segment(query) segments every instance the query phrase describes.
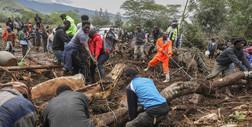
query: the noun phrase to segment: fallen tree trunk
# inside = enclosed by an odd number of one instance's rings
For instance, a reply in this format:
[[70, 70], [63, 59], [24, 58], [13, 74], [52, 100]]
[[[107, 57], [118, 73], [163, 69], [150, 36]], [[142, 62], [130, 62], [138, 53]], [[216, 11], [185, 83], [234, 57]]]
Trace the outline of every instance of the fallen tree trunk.
[[[217, 89], [223, 87], [227, 86], [232, 85], [237, 82], [241, 79], [245, 77], [244, 73], [242, 72], [237, 72], [233, 74], [217, 80], [215, 80], [212, 82], [202, 79], [200, 79], [192, 81], [180, 82], [176, 82], [165, 88], [160, 94], [167, 99], [167, 103], [178, 97], [190, 94], [196, 93], [207, 96], [209, 95]], [[93, 117], [93, 121], [95, 122], [98, 127], [107, 126], [115, 127], [118, 126], [122, 126], [125, 121], [127, 121], [127, 115], [128, 111], [127, 107], [123, 107], [118, 109], [114, 111], [117, 117], [115, 118], [113, 117], [113, 113], [111, 112], [106, 113]]]
[[21, 70], [36, 69], [50, 69], [57, 68], [61, 68], [64, 66], [62, 65], [28, 65], [24, 66], [8, 66], [2, 67], [3, 69], [12, 70]]
[[102, 127], [106, 126], [113, 127], [119, 127], [124, 126], [123, 123], [124, 125], [127, 121], [128, 117], [128, 107], [125, 107], [121, 108], [114, 110], [114, 112], [116, 116], [116, 118], [112, 112], [103, 113], [103, 114], [94, 116], [90, 119], [95, 123], [96, 127]]
[[78, 74], [74, 76], [70, 76], [55, 78], [39, 84], [33, 87], [31, 91], [32, 96], [33, 100], [34, 98], [47, 97], [55, 96], [57, 88], [61, 85], [67, 85], [73, 89], [74, 90], [75, 90], [84, 86], [85, 84], [84, 76], [82, 74]]
[[195, 93], [201, 94], [206, 96], [210, 94], [212, 92], [216, 91], [216, 89], [221, 88], [227, 86], [233, 85], [234, 83], [239, 82], [243, 77], [244, 79], [245, 75], [243, 72], [237, 72], [233, 74], [220, 79], [215, 80], [212, 82], [211, 82], [207, 80], [200, 79], [192, 81], [182, 82], [176, 82], [171, 85], [167, 87], [162, 91], [161, 90], [161, 95], [167, 99], [167, 101], [170, 101], [176, 98], [181, 96], [190, 94]]

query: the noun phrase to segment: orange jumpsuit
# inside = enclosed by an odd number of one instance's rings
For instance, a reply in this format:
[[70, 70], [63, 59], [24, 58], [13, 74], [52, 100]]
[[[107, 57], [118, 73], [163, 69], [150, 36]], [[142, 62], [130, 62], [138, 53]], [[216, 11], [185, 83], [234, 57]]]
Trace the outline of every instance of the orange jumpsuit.
[[[162, 62], [164, 74], [168, 74], [170, 71], [168, 66], [169, 58], [169, 57], [167, 56], [172, 55], [172, 43], [169, 39], [167, 40], [166, 41], [164, 45], [163, 40], [163, 38], [159, 38], [157, 41], [157, 44], [156, 44], [158, 52], [157, 53], [153, 59], [149, 62], [149, 67], [155, 66], [157, 63], [161, 61]], [[162, 52], [163, 51], [167, 54], [163, 54]]]

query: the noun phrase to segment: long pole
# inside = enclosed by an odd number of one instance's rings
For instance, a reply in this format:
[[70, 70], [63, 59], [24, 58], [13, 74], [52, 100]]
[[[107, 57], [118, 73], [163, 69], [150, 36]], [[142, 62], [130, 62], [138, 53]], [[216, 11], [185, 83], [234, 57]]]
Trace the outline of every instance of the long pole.
[[185, 7], [183, 12], [182, 17], [180, 24], [180, 27], [184, 19], [185, 13], [189, 0], [187, 0]]
[[[185, 7], [183, 12], [182, 17], [180, 24], [180, 28], [181, 26], [185, 16], [185, 13], [189, 0], [187, 0]], [[181, 40], [179, 41], [181, 41], [179, 47], [180, 49], [182, 44], [183, 38], [183, 36], [182, 35], [184, 34], [179, 35], [181, 36]]]

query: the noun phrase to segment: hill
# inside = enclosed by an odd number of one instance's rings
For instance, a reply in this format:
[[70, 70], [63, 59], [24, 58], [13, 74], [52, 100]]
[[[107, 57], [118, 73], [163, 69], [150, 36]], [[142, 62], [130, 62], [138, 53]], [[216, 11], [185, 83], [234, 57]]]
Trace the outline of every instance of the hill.
[[[85, 14], [91, 16], [95, 15], [95, 11], [86, 9], [84, 8], [79, 8], [65, 5], [61, 4], [53, 3], [43, 3], [35, 1], [27, 0], [14, 0], [18, 3], [21, 4], [26, 7], [28, 8], [32, 8], [30, 9], [35, 10], [43, 14], [47, 14], [52, 12], [63, 11], [73, 11], [78, 10], [80, 15]], [[109, 16], [114, 17], [115, 17], [115, 14], [109, 13]]]
[[0, 0], [0, 21], [2, 20], [6, 20], [7, 17], [20, 17], [22, 15], [22, 11], [32, 11], [32, 10], [26, 7], [21, 4], [18, 3], [13, 0]]

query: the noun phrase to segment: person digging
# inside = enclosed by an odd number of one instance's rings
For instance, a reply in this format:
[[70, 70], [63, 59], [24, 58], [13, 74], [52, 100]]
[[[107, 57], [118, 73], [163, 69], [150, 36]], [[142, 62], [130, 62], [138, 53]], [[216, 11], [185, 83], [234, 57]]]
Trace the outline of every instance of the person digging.
[[172, 55], [172, 41], [168, 38], [168, 34], [167, 33], [163, 33], [162, 38], [159, 38], [156, 45], [158, 51], [156, 55], [154, 57], [149, 63], [147, 68], [143, 70], [146, 71], [150, 68], [148, 67], [150, 67], [154, 66], [161, 61], [163, 66], [163, 70], [166, 77], [166, 79], [162, 82], [168, 82], [170, 81], [169, 68], [169, 57], [173, 56]]
[[[225, 50], [217, 57], [213, 67], [212, 72], [205, 78], [208, 80], [215, 78], [221, 71], [224, 77], [228, 75], [232, 74], [230, 67], [231, 64], [234, 63], [239, 67], [241, 71], [247, 71], [247, 70], [251, 71], [252, 69], [252, 68], [243, 51], [242, 48], [246, 42], [247, 41], [243, 38], [233, 38], [233, 43], [235, 44], [231, 46]], [[226, 93], [229, 97], [233, 97], [232, 93], [231, 92], [231, 86], [226, 88]], [[243, 66], [240, 61], [242, 61], [242, 62], [246, 67]]]

